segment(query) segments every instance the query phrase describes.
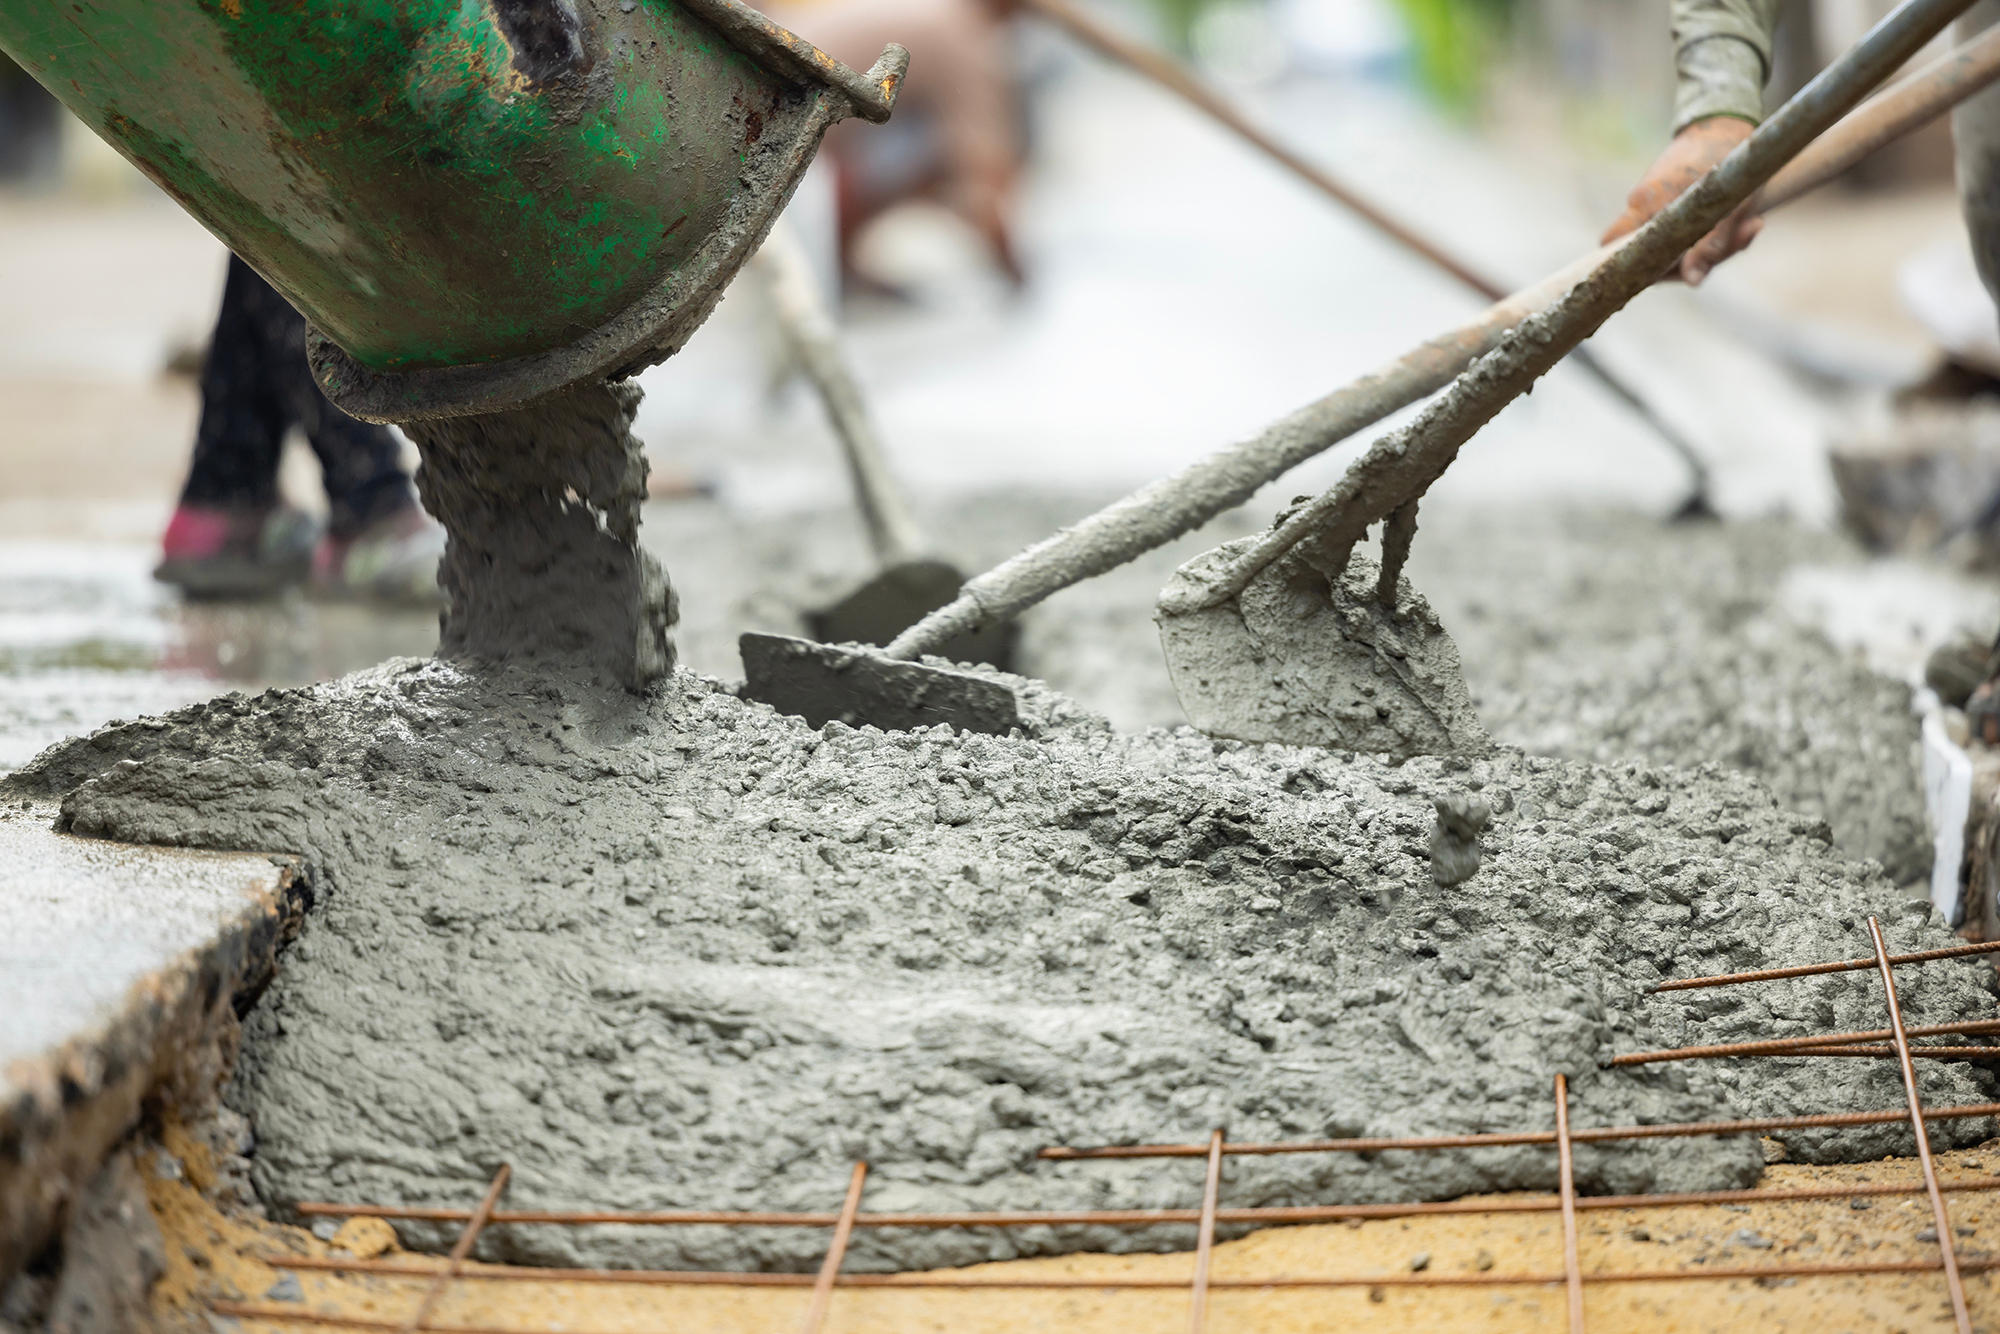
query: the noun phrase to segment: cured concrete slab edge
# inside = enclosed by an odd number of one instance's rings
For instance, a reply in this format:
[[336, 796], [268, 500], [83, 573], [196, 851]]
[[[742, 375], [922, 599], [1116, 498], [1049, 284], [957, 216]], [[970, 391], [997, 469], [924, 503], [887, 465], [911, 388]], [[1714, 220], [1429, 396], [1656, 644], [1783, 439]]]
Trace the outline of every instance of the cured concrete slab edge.
[[298, 855], [199, 851], [123, 844], [53, 832], [54, 804], [10, 802], [0, 819], [0, 1038], [0, 1289], [56, 1235], [106, 1160], [150, 1108], [190, 1107], [211, 1101], [236, 1052], [239, 1019], [274, 974], [279, 953], [313, 900], [310, 869]]

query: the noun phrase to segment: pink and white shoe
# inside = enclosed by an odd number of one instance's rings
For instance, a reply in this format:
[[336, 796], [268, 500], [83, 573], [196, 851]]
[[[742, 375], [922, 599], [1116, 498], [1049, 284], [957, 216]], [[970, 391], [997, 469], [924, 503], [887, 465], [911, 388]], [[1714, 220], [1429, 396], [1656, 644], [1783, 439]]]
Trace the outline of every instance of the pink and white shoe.
[[310, 571], [320, 527], [310, 515], [282, 504], [263, 507], [231, 507], [182, 504], [175, 510], [162, 541], [162, 560], [153, 575], [157, 580], [179, 587], [189, 598], [218, 599], [269, 597], [305, 580]]
[[420, 508], [412, 504], [374, 521], [350, 539], [322, 538], [312, 557], [314, 591], [326, 597], [363, 598], [406, 605], [441, 606], [445, 600], [438, 583], [438, 566], [445, 549], [445, 530]]

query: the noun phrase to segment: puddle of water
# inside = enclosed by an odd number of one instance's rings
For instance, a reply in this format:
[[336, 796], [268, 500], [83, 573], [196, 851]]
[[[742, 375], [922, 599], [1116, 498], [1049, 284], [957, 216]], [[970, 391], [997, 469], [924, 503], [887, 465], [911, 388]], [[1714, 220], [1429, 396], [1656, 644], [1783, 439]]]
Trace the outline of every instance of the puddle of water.
[[316, 602], [297, 595], [262, 603], [189, 603], [150, 577], [156, 553], [151, 545], [52, 542], [0, 542], [0, 772], [18, 767], [48, 745], [111, 721], [156, 713], [226, 692], [311, 683], [363, 668], [395, 655], [428, 655], [436, 645], [436, 612]]

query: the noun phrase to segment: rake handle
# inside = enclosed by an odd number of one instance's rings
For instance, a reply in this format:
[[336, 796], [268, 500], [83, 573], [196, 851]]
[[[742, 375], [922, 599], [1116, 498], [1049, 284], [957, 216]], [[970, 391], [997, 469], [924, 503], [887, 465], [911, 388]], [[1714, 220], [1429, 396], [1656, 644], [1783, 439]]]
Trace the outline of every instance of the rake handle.
[[754, 262], [764, 271], [778, 324], [818, 394], [828, 421], [840, 442], [877, 563], [885, 568], [914, 559], [924, 548], [923, 534], [886, 464], [880, 442], [808, 258], [795, 232], [781, 219], [771, 229]]

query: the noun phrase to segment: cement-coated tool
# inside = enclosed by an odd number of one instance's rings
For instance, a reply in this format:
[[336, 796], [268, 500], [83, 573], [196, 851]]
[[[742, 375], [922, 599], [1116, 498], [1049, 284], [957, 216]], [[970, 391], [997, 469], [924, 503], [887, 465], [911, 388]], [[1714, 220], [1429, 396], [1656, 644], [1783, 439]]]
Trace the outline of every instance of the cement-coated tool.
[[315, 332], [309, 355], [322, 386], [343, 409], [370, 420], [402, 422], [515, 408], [582, 380], [621, 378], [673, 354], [700, 324], [789, 197], [830, 123], [849, 116], [887, 120], [909, 56], [893, 45], [869, 72], [859, 75], [736, 0], [347, 0], [343, 3], [275, 4], [204, 0], [0, 0], [0, 47], [307, 314]]
[[[1408, 755], [1479, 751], [1487, 746], [1460, 676], [1455, 646], [1401, 574], [1415, 533], [1419, 501], [1475, 433], [1668, 268], [1829, 126], [1969, 5], [1968, 0], [1908, 0], [1776, 113], [1696, 185], [1677, 198], [1550, 306], [1526, 319], [1407, 426], [1376, 441], [1329, 491], [1288, 509], [1265, 534], [1224, 545], [1180, 567], [1159, 598], [1158, 617], [1166, 660], [1183, 707], [1196, 727], [1216, 736]], [[1381, 521], [1381, 566], [1356, 556], [1355, 547]]]
[[[1022, 6], [1055, 24], [1094, 50], [1178, 96], [1398, 244], [1432, 264], [1489, 301], [1503, 300], [1506, 289], [1382, 210], [1361, 193], [1263, 131], [1236, 107], [1165, 53], [1129, 39], [1067, 0], [1021, 0]], [[1675, 518], [1713, 517], [1709, 471], [1703, 458], [1644, 395], [1582, 347], [1572, 353], [1572, 360], [1645, 421], [1689, 471], [1690, 489]]]
[[[1179, 537], [1249, 499], [1261, 487], [1374, 423], [1442, 388], [1528, 316], [1549, 306], [1598, 269], [1620, 246], [1596, 249], [1537, 284], [1496, 304], [1470, 323], [1440, 335], [1367, 376], [1293, 413], [1251, 440], [1211, 455], [1098, 511], [968, 581], [956, 599], [898, 637], [880, 654], [837, 652], [800, 640], [746, 635], [744, 649], [749, 695], [788, 712], [817, 714], [889, 727], [944, 721], [977, 730], [1003, 732], [1021, 721], [1008, 692], [991, 680], [915, 662], [964, 629], [1004, 622], [1069, 586], [1109, 571]], [[1764, 186], [1760, 207], [1767, 210], [1820, 186], [1885, 144], [1921, 126], [2000, 79], [2000, 29], [1991, 30], [1924, 68], [1842, 120]]]
[[[765, 276], [776, 319], [796, 358], [815, 387], [848, 464], [857, 501], [880, 572], [834, 605], [806, 614], [813, 637], [824, 642], [885, 645], [930, 612], [951, 602], [965, 582], [963, 572], [931, 555], [920, 528], [888, 468], [862, 393], [846, 358], [811, 265], [795, 233], [782, 220], [773, 226], [754, 264]], [[968, 630], [939, 647], [940, 654], [958, 661], [983, 662], [1006, 669], [1018, 631], [1012, 621]]]

